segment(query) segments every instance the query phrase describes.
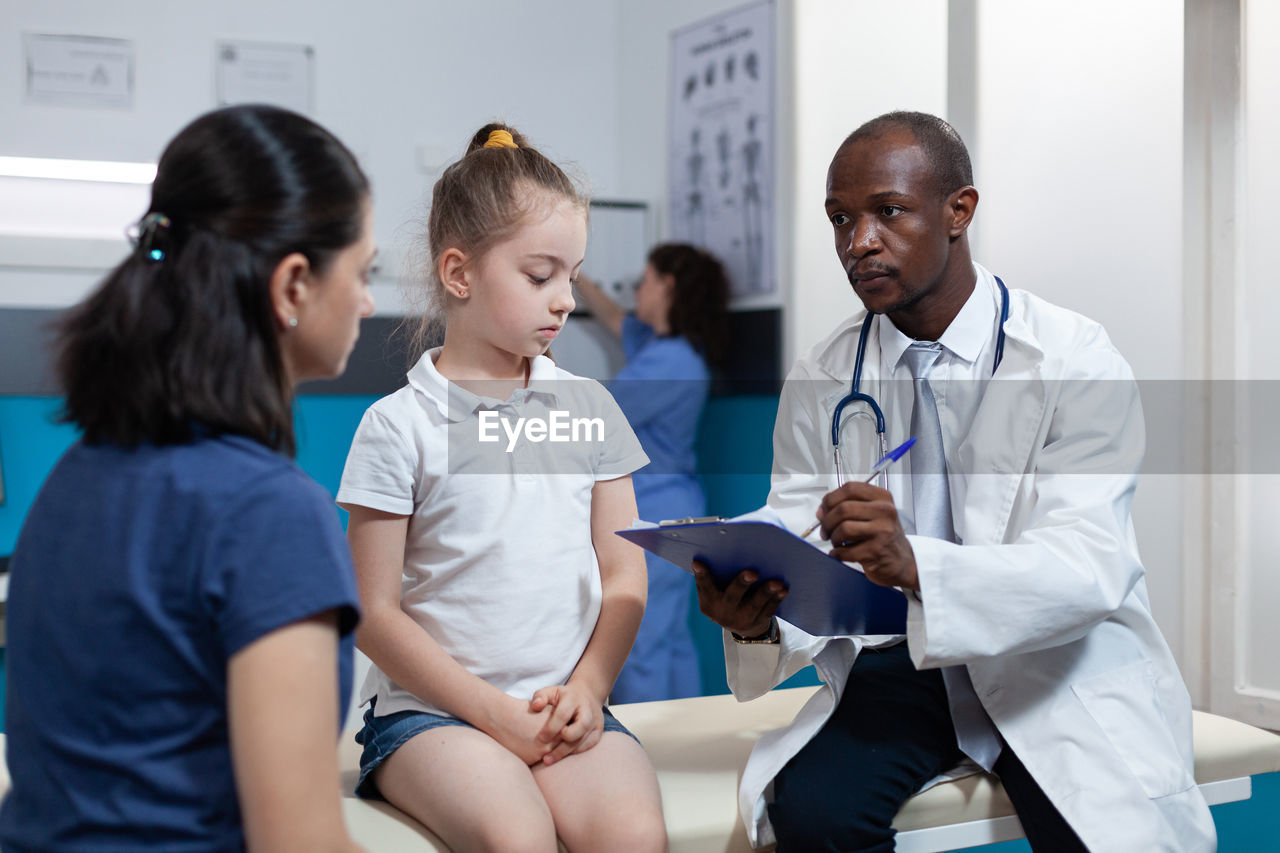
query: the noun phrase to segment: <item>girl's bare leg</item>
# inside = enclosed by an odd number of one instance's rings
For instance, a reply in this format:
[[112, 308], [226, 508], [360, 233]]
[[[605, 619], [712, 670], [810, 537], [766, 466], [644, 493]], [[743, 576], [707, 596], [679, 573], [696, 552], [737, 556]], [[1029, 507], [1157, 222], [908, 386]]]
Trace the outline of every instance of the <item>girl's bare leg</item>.
[[374, 779], [387, 801], [429, 827], [455, 852], [483, 851], [495, 853], [555, 853], [558, 848], [553, 816], [528, 766], [506, 748], [481, 731], [461, 726], [441, 726], [416, 735], [399, 748], [376, 770]]
[[550, 766], [534, 765], [533, 776], [553, 817], [556, 830], [570, 853], [630, 851], [637, 853], [660, 853], [667, 850], [667, 839], [659, 788], [654, 770], [646, 754], [635, 740], [620, 732], [605, 732], [597, 745], [584, 752], [570, 755]]

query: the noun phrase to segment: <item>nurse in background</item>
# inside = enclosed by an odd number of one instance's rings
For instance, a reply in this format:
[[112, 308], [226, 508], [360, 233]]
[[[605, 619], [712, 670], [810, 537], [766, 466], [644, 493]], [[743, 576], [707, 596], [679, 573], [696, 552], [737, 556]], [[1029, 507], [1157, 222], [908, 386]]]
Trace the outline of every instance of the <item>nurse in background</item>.
[[[699, 420], [708, 395], [710, 379], [709, 363], [716, 364], [723, 352], [727, 334], [728, 281], [721, 263], [711, 254], [688, 244], [667, 243], [653, 248], [635, 295], [635, 314], [628, 314], [585, 275], [578, 277], [578, 290], [591, 314], [621, 339], [627, 362], [609, 387], [652, 462], [633, 476], [639, 515], [648, 520], [702, 516], [706, 512], [705, 498], [696, 474], [695, 442]], [[647, 553], [649, 600], [635, 644], [610, 697], [615, 704], [702, 695], [698, 661], [688, 622], [693, 577], [667, 561]]]

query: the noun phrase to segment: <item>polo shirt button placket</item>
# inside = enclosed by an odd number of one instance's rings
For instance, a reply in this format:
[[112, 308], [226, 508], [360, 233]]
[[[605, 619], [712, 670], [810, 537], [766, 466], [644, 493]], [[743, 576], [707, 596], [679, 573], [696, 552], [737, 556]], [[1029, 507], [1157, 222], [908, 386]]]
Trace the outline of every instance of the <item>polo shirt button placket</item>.
[[[523, 432], [516, 442], [513, 454], [513, 467], [517, 484], [529, 484], [536, 481], [537, 463], [537, 449], [527, 437], [527, 433]], [[519, 423], [521, 418], [530, 416], [529, 406], [524, 405], [528, 399], [527, 391], [517, 391], [512, 401], [503, 405], [513, 423]]]

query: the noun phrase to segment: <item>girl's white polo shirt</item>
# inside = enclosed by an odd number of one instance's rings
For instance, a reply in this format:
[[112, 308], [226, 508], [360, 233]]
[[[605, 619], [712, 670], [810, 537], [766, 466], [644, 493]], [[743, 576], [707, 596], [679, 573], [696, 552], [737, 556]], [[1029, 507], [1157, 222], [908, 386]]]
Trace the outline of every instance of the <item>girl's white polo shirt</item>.
[[[528, 386], [502, 401], [472, 393], [448, 382], [434, 367], [440, 349], [429, 350], [408, 373], [408, 385], [370, 406], [355, 434], [336, 501], [409, 516], [401, 596], [401, 607], [466, 669], [516, 698], [527, 699], [540, 687], [567, 682], [594, 629], [601, 605], [600, 573], [590, 534], [590, 497], [595, 482], [626, 476], [649, 462], [620, 409], [604, 386], [560, 369], [546, 356], [533, 359]], [[408, 710], [444, 713], [393, 683], [375, 664], [361, 689], [361, 702], [376, 698], [377, 716]]]

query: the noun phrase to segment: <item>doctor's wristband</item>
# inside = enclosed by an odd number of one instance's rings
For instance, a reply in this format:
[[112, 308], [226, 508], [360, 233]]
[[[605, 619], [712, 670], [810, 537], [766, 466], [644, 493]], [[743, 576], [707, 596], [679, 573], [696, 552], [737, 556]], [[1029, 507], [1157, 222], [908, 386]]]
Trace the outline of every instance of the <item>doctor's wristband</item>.
[[776, 620], [771, 618], [768, 630], [763, 634], [753, 637], [743, 637], [734, 632], [730, 632], [735, 643], [742, 644], [775, 644], [779, 642], [779, 633]]

